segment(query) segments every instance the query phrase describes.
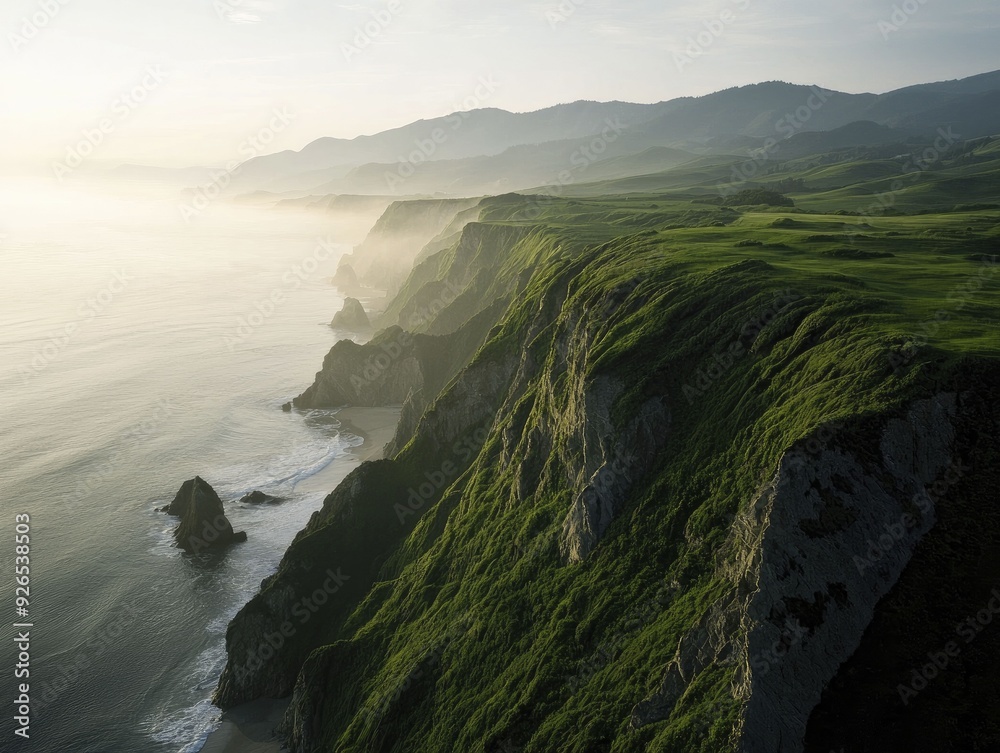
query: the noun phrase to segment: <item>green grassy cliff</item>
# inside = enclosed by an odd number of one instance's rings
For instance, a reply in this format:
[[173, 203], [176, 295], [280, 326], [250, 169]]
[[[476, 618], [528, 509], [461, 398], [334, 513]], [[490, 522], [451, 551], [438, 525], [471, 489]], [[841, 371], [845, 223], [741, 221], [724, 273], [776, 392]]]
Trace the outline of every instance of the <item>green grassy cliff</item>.
[[[993, 520], [1000, 380], [998, 210], [986, 208], [911, 216], [860, 217], [829, 213], [839, 208], [723, 207], [671, 192], [586, 198], [504, 196], [484, 200], [451, 242], [420, 260], [382, 318], [388, 329], [367, 346], [337, 345], [300, 407], [352, 402], [341, 388], [373, 363], [381, 364], [367, 403], [406, 401], [389, 459], [361, 465], [332, 493], [228, 631], [229, 660], [215, 699], [224, 708], [256, 698], [293, 696], [283, 727], [294, 751], [568, 751], [758, 751], [903, 749], [868, 744], [864, 697], [901, 723], [918, 707], [900, 704], [895, 682], [988, 592], [966, 584], [1000, 582], [1000, 527], [974, 524]], [[966, 661], [948, 696], [921, 695], [921, 715], [945, 715], [954, 704], [975, 724], [977, 696], [992, 665]], [[886, 645], [896, 624], [921, 619], [920, 641]], [[954, 580], [965, 583], [944, 612], [928, 606]], [[940, 744], [914, 740], [911, 750], [960, 750]], [[1000, 649], [1000, 637], [988, 633], [975, 650]]]

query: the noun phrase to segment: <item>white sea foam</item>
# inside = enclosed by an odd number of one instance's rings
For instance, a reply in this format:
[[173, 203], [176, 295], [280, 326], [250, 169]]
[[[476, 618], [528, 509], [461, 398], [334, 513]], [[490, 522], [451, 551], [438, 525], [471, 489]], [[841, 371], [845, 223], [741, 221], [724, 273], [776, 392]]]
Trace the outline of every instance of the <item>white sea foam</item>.
[[197, 657], [195, 669], [187, 679], [195, 692], [206, 694], [203, 698], [189, 706], [178, 710], [153, 714], [143, 724], [152, 740], [174, 747], [178, 753], [194, 753], [202, 748], [208, 736], [219, 727], [221, 711], [212, 705], [209, 696], [225, 663], [225, 642], [221, 640]]

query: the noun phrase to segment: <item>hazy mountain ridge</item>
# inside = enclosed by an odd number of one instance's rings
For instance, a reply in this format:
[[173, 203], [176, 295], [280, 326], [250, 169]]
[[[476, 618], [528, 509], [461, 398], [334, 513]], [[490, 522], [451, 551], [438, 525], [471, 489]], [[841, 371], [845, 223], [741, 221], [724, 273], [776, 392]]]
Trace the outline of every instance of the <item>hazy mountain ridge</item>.
[[[805, 132], [838, 130], [861, 120], [895, 128], [910, 136], [930, 136], [940, 128], [951, 128], [964, 139], [1000, 133], [1000, 71], [954, 81], [914, 86], [882, 94], [848, 94], [810, 86], [771, 82], [732, 88], [700, 97], [687, 97], [654, 104], [576, 102], [520, 115], [492, 108], [457, 113], [350, 140], [327, 138], [316, 140], [299, 151], [288, 151], [256, 158], [243, 163], [232, 190], [275, 187], [285, 190], [295, 187], [330, 193], [425, 193], [461, 196], [521, 189], [542, 183], [538, 173], [549, 171], [549, 180], [573, 165], [574, 158], [594, 140], [600, 152], [586, 156], [587, 163], [636, 154], [655, 147], [668, 147], [699, 153], [726, 151], [737, 143], [760, 146], [767, 139], [783, 141]], [[852, 146], [865, 145], [864, 134], [857, 132]], [[613, 138], [607, 138], [609, 123], [616, 129]], [[639, 173], [620, 173], [614, 177], [624, 178]]]

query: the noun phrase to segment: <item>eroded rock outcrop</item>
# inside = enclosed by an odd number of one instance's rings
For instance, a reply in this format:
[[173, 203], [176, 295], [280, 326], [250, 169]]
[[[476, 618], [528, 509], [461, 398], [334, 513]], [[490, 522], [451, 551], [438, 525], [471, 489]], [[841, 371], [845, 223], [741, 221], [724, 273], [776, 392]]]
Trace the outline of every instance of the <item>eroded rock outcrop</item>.
[[213, 488], [199, 476], [184, 483], [171, 503], [166, 509], [167, 513], [180, 518], [180, 523], [174, 533], [176, 545], [189, 553], [196, 553], [223, 549], [234, 543], [239, 543], [247, 540], [246, 532], [234, 532], [232, 525], [225, 514], [223, 502]]
[[896, 584], [919, 542], [935, 523], [935, 498], [925, 490], [945, 477], [959, 460], [953, 454], [957, 397], [951, 393], [913, 402], [903, 416], [886, 419], [873, 447], [842, 449], [829, 446], [811, 454], [794, 447], [782, 457], [774, 477], [733, 528], [735, 590], [717, 603], [681, 642], [659, 690], [634, 708], [631, 723], [636, 728], [669, 718], [676, 703], [704, 668], [733, 663], [736, 671], [736, 695], [742, 705], [738, 748], [746, 753], [799, 753], [809, 717], [838, 668], [856, 650], [879, 602]]
[[349, 340], [339, 341], [327, 355], [313, 385], [293, 401], [294, 407], [299, 409], [337, 407], [348, 405], [372, 407], [402, 404], [411, 391], [418, 390], [423, 386], [424, 376], [413, 336], [398, 327], [391, 327], [380, 332], [368, 343], [361, 345]]
[[662, 398], [649, 399], [620, 432], [608, 431], [612, 427], [611, 410], [623, 387], [620, 382], [601, 377], [584, 394], [582, 416], [586, 422], [581, 431], [583, 438], [583, 487], [576, 495], [562, 527], [560, 551], [565, 563], [577, 563], [586, 559], [604, 536], [615, 517], [616, 511], [625, 503], [634, 484], [645, 475], [666, 439], [670, 421], [669, 412]]
[[336, 313], [330, 325], [333, 329], [340, 329], [357, 332], [367, 331], [371, 329], [371, 323], [367, 314], [359, 299], [347, 297], [345, 301], [344, 305], [340, 311]]

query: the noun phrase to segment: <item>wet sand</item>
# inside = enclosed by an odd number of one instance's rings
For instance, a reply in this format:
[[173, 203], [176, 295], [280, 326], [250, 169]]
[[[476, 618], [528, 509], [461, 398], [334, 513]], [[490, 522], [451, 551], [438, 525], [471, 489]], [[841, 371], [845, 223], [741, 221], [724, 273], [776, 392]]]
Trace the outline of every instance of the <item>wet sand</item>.
[[288, 700], [259, 700], [233, 709], [223, 714], [221, 728], [210, 735], [200, 753], [279, 753], [281, 745], [275, 731], [288, 705]]

